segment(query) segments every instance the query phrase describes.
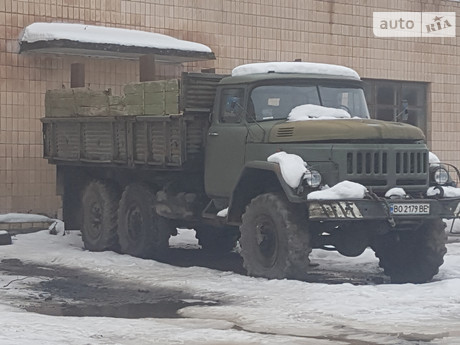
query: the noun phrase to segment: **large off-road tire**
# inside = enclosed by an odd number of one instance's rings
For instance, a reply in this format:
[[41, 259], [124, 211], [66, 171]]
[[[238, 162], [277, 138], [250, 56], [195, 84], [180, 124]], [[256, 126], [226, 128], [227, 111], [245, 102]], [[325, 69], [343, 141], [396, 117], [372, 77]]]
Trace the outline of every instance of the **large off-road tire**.
[[396, 233], [388, 233], [377, 238], [372, 246], [376, 256], [380, 261], [379, 265], [384, 269], [384, 273], [390, 277], [393, 283], [423, 283], [431, 280], [433, 276], [437, 274], [441, 265], [443, 264], [443, 258], [446, 252], [446, 234], [444, 230], [445, 224], [441, 219], [426, 221], [420, 228], [413, 231], [403, 231]]
[[170, 229], [164, 225], [168, 223], [162, 221], [161, 217], [156, 214], [154, 207], [154, 196], [147, 186], [140, 184], [131, 184], [126, 187], [121, 198], [118, 211], [118, 234], [121, 253], [143, 258], [163, 259], [167, 253], [169, 244]]
[[195, 236], [198, 240], [199, 245], [201, 245], [203, 251], [210, 253], [227, 253], [233, 250], [237, 243], [239, 236], [239, 232], [238, 228], [228, 226], [226, 227], [215, 227], [207, 225], [201, 225], [196, 228], [196, 234]]
[[260, 195], [253, 199], [247, 207], [242, 219], [240, 243], [244, 266], [249, 275], [277, 279], [289, 278], [296, 279], [305, 279], [309, 265], [308, 257], [311, 251], [310, 236], [307, 227], [306, 215], [301, 209], [289, 203], [284, 195], [276, 193], [269, 193]]
[[93, 180], [84, 188], [82, 199], [82, 225], [81, 230], [83, 243], [86, 249], [93, 251], [118, 250], [117, 223], [117, 211], [119, 198], [119, 194], [116, 186], [108, 182]]

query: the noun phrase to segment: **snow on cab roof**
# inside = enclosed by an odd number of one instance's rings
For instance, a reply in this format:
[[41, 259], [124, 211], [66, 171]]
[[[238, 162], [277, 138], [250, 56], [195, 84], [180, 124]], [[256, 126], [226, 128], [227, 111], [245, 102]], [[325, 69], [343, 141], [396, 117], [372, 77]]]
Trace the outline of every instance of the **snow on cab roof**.
[[[194, 42], [182, 40], [169, 36], [161, 34], [137, 30], [71, 23], [49, 23], [37, 22], [25, 27], [20, 36], [20, 51], [35, 50], [41, 50], [45, 52], [55, 51], [61, 49], [61, 53], [68, 53], [72, 49], [87, 52], [91, 50], [96, 51], [107, 51], [116, 57], [117, 53], [122, 54], [152, 54], [176, 56], [189, 57], [188, 61], [208, 59], [215, 59], [214, 54], [208, 46]], [[80, 55], [88, 55], [83, 53]]]
[[318, 74], [341, 77], [345, 77], [360, 80], [360, 78], [357, 72], [350, 68], [338, 65], [320, 63], [302, 62], [269, 62], [265, 63], [255, 63], [238, 66], [232, 70], [232, 76], [239, 76], [255, 74], [276, 73], [289, 73], [312, 74]]

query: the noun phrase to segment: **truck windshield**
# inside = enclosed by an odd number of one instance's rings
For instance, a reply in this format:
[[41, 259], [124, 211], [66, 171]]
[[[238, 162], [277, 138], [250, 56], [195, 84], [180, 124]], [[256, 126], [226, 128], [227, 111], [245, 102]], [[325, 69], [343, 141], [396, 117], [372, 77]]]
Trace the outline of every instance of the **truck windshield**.
[[310, 104], [346, 110], [352, 117], [369, 118], [369, 115], [363, 90], [358, 87], [347, 87], [304, 85], [268, 85], [256, 87], [252, 90], [249, 105], [248, 113], [250, 118], [254, 118], [258, 121], [278, 119], [287, 119], [292, 109], [300, 105]]

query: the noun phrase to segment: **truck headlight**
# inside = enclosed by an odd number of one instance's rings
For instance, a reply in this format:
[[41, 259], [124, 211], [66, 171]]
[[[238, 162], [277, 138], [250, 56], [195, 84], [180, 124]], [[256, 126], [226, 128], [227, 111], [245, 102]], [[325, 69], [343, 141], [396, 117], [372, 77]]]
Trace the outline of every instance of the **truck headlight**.
[[447, 183], [449, 180], [449, 175], [447, 171], [447, 170], [442, 167], [436, 167], [432, 173], [433, 180], [439, 185], [443, 185]]
[[304, 181], [312, 188], [316, 188], [320, 186], [322, 179], [321, 175], [318, 171], [314, 170], [307, 170], [304, 175]]

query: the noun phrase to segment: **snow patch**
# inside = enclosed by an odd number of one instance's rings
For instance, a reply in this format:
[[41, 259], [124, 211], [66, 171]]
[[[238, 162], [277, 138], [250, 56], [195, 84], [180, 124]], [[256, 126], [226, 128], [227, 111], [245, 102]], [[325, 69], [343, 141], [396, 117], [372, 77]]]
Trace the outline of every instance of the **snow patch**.
[[308, 200], [329, 200], [352, 199], [363, 199], [366, 192], [368, 192], [367, 188], [361, 184], [345, 180], [329, 188], [323, 188], [322, 190], [309, 193], [307, 197]]
[[263, 74], [271, 72], [280, 73], [289, 73], [322, 74], [333, 76], [350, 78], [360, 80], [358, 73], [352, 69], [344, 66], [320, 63], [302, 62], [268, 62], [266, 63], [256, 63], [241, 65], [234, 68], [232, 72], [232, 76], [240, 76], [254, 74]]
[[437, 156], [437, 155], [432, 152], [429, 152], [429, 164], [433, 164], [440, 163], [440, 159]]
[[450, 186], [439, 186], [437, 187], [430, 187], [427, 191], [427, 196], [433, 196], [438, 195], [441, 193], [439, 189], [441, 187], [444, 193], [443, 196], [447, 198], [451, 198], [460, 197], [460, 188], [458, 188]]
[[218, 217], [227, 217], [228, 213], [228, 208], [226, 208], [224, 209], [219, 211], [217, 214]]
[[162, 49], [173, 49], [185, 51], [212, 52], [210, 48], [202, 44], [178, 39], [165, 35], [143, 31], [109, 27], [69, 23], [44, 23], [38, 22], [27, 26], [23, 31], [20, 41], [31, 43], [41, 41], [66, 40], [91, 43], [95, 43], [116, 44], [126, 46], [137, 46]]
[[385, 195], [386, 198], [397, 197], [405, 197], [407, 194], [403, 188], [392, 188], [386, 192]]
[[[13, 299], [20, 297], [23, 304], [28, 305], [44, 299], [29, 300], [43, 279], [33, 278], [17, 280], [18, 276], [0, 275], [0, 284], [3, 288], [0, 297], [0, 317], [2, 321], [1, 345], [122, 344], [203, 344], [308, 344], [323, 345], [342, 342], [334, 339], [353, 339], [358, 343], [399, 344], [416, 343], [402, 339], [414, 335], [421, 339], [435, 339], [430, 343], [443, 344], [460, 344], [458, 326], [460, 322], [460, 243], [449, 243], [447, 253], [434, 282], [423, 284], [384, 284], [354, 285], [347, 283], [337, 284], [256, 278], [202, 267], [179, 267], [110, 252], [91, 252], [82, 250], [83, 244], [78, 232], [72, 230], [67, 236], [50, 236], [47, 231], [17, 236], [14, 246], [4, 246], [0, 252], [0, 260], [15, 259], [41, 266], [55, 265], [84, 270], [119, 284], [137, 284], [146, 289], [179, 289], [205, 301], [218, 299], [232, 303], [222, 303], [217, 306], [191, 306], [180, 310], [181, 315], [189, 318], [159, 319], [154, 318], [130, 319], [95, 317], [48, 316], [29, 312], [10, 306]], [[309, 258], [331, 277], [341, 271], [357, 273], [366, 276], [382, 274], [372, 250], [368, 249], [358, 257], [345, 257], [333, 252], [314, 249]], [[185, 230], [175, 237], [190, 236], [179, 241], [185, 244], [192, 238], [193, 231]]]
[[316, 119], [348, 119], [352, 117], [346, 110], [310, 104], [305, 104], [296, 107], [292, 109], [288, 116], [288, 122], [302, 121]]
[[33, 222], [50, 222], [54, 220], [46, 216], [34, 214], [13, 213], [9, 213], [7, 214], [1, 214], [0, 217], [0, 223], [12, 223]]
[[177, 228], [177, 235], [175, 236], [171, 236], [169, 240], [169, 244], [170, 248], [178, 248], [193, 249], [197, 249], [201, 247], [198, 243], [198, 239], [196, 237], [196, 231], [191, 229], [183, 229], [179, 228], [178, 230]]
[[289, 154], [283, 151], [273, 154], [267, 158], [267, 161], [277, 163], [280, 165], [281, 173], [285, 182], [292, 188], [297, 188], [300, 184], [301, 180], [305, 173], [308, 169], [306, 168], [307, 164], [300, 156], [293, 154]]

